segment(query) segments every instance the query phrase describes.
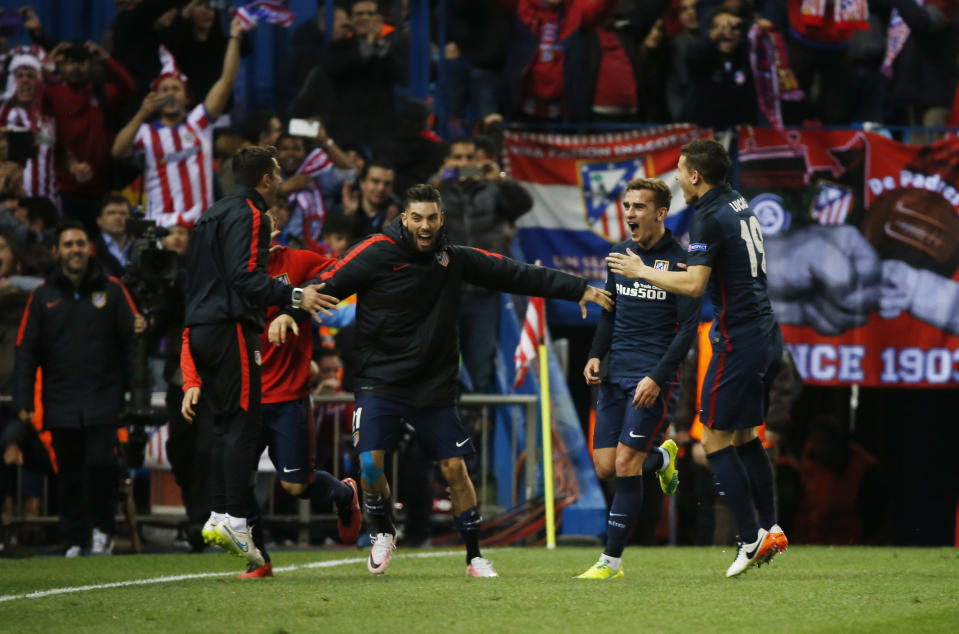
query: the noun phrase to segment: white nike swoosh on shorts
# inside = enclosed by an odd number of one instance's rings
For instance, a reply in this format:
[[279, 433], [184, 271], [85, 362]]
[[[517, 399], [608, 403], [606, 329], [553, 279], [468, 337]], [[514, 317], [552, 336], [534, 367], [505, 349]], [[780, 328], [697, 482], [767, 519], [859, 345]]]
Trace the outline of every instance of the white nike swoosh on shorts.
[[467, 443], [468, 441], [469, 443], [469, 438], [466, 439], [460, 442], [456, 442], [456, 447], [461, 447]]

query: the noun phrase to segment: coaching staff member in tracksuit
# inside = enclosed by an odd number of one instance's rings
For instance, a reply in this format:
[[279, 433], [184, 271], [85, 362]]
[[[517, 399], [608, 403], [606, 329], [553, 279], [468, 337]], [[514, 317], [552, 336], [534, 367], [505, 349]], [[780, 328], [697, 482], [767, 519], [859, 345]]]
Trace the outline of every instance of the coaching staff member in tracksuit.
[[447, 244], [443, 227], [444, 219], [439, 191], [431, 185], [416, 185], [407, 191], [403, 213], [385, 228], [385, 233], [371, 236], [351, 249], [315, 281], [328, 284], [323, 291], [346, 297], [357, 292], [355, 407], [352, 439], [360, 456], [364, 505], [376, 533], [368, 563], [370, 573], [383, 574], [395, 547], [395, 530], [390, 515], [390, 489], [383, 472], [384, 453], [394, 448], [404, 431], [403, 419], [413, 425], [428, 457], [439, 461], [441, 470], [450, 487], [455, 522], [466, 544], [467, 573], [475, 577], [497, 577], [489, 561], [480, 556], [478, 533], [481, 520], [474, 489], [462, 457], [475, 451], [470, 437], [463, 427], [455, 407], [459, 358], [457, 324], [462, 285], [467, 283], [493, 290], [577, 301], [583, 306], [590, 300], [610, 310], [612, 303], [609, 293], [589, 286], [583, 279], [546, 268], [532, 266], [474, 248]]
[[246, 494], [256, 467], [261, 429], [261, 408], [260, 335], [264, 327], [267, 305], [314, 312], [335, 306], [337, 299], [318, 293], [316, 285], [300, 289], [270, 277], [267, 271], [271, 229], [265, 198], [274, 195], [281, 181], [275, 147], [247, 146], [232, 158], [237, 188], [206, 211], [194, 227], [189, 245], [184, 339], [181, 359], [184, 381], [183, 417], [191, 421], [196, 413], [194, 406], [201, 402], [202, 416], [212, 416], [214, 435], [211, 463], [211, 516], [203, 530], [205, 538], [218, 543], [259, 567], [265, 562], [254, 544], [246, 519], [249, 513]]
[[16, 344], [14, 402], [23, 425], [33, 417], [37, 368], [42, 370], [43, 427], [50, 431], [58, 467], [59, 507], [67, 556], [77, 556], [93, 528], [91, 554], [109, 554], [112, 550], [118, 487], [117, 434], [128, 378], [133, 375], [135, 306], [120, 280], [108, 276], [92, 258], [90, 238], [82, 223], [67, 220], [56, 231], [57, 265], [30, 297], [21, 322]]

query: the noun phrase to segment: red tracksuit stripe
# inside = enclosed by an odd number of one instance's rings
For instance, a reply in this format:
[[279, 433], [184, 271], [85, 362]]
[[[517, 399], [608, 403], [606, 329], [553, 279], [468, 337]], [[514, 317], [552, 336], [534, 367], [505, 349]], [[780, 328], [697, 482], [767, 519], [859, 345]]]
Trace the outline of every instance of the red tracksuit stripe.
[[480, 248], [474, 247], [468, 247], [475, 251], [480, 252], [490, 257], [498, 259], [503, 259], [503, 256], [500, 254], [490, 252]]
[[256, 267], [257, 253], [260, 225], [260, 212], [249, 198], [247, 202], [250, 207], [253, 214], [253, 221], [251, 242], [250, 249], [250, 256], [247, 267], [247, 271], [253, 271]]
[[240, 356], [241, 374], [241, 383], [240, 406], [245, 411], [249, 411], [250, 389], [250, 383], [249, 360], [247, 352], [245, 339], [241, 323], [236, 324]]
[[18, 332], [16, 346], [21, 346], [29, 316], [34, 297], [34, 293], [31, 293], [22, 317]]
[[122, 281], [117, 278], [113, 276], [108, 276], [108, 279], [118, 285], [122, 291], [124, 296], [125, 297], [130, 308], [134, 315], [138, 314], [138, 311], [132, 298]]
[[380, 234], [368, 238], [357, 246], [343, 258], [339, 260], [335, 266], [321, 274], [321, 280], [327, 280], [368, 247], [378, 242], [385, 241], [395, 244], [393, 240], [387, 236]]

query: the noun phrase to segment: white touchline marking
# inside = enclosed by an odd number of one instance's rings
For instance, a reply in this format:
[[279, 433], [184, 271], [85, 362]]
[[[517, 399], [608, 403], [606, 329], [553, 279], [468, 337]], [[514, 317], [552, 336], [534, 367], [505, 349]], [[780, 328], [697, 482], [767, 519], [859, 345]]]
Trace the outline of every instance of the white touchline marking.
[[[144, 585], [199, 579], [239, 575], [235, 570], [228, 572], [213, 572], [168, 576], [145, 579], [124, 581], [50, 589], [23, 594], [5, 595], [0, 596], [0, 603], [19, 599], [36, 599], [55, 595], [131, 586]], [[304, 569], [325, 568], [351, 564], [365, 563], [367, 557], [322, 561], [274, 568], [274, 572], [289, 572]], [[432, 558], [459, 555], [463, 555], [464, 551], [447, 551], [405, 554], [399, 558]], [[495, 549], [487, 549], [488, 553]]]

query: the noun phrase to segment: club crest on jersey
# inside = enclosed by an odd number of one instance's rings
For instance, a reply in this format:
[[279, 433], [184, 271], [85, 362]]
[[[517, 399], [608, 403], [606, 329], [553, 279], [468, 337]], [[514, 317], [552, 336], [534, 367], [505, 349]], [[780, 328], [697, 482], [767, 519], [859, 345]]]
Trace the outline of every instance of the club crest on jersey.
[[101, 309], [106, 305], [107, 301], [107, 296], [105, 292], [94, 292], [92, 295], [92, 303], [97, 309]]
[[449, 254], [444, 250], [437, 252], [436, 256], [436, 260], [441, 266], [446, 267], [449, 265]]
[[261, 350], [255, 350], [254, 353], [254, 359], [255, 363], [257, 366], [261, 366], [262, 364]]
[[276, 279], [288, 285], [292, 285], [289, 280], [289, 277], [287, 273], [282, 274], [274, 277], [274, 279]]
[[669, 261], [663, 260], [656, 260], [654, 263], [654, 269], [662, 271], [669, 271]]
[[578, 177], [584, 204], [586, 225], [593, 232], [612, 243], [621, 242], [629, 238], [630, 232], [623, 216], [622, 199], [625, 194], [627, 184], [631, 179], [651, 177], [654, 171], [651, 157], [639, 157], [632, 159], [617, 161], [587, 162], [577, 162]]

